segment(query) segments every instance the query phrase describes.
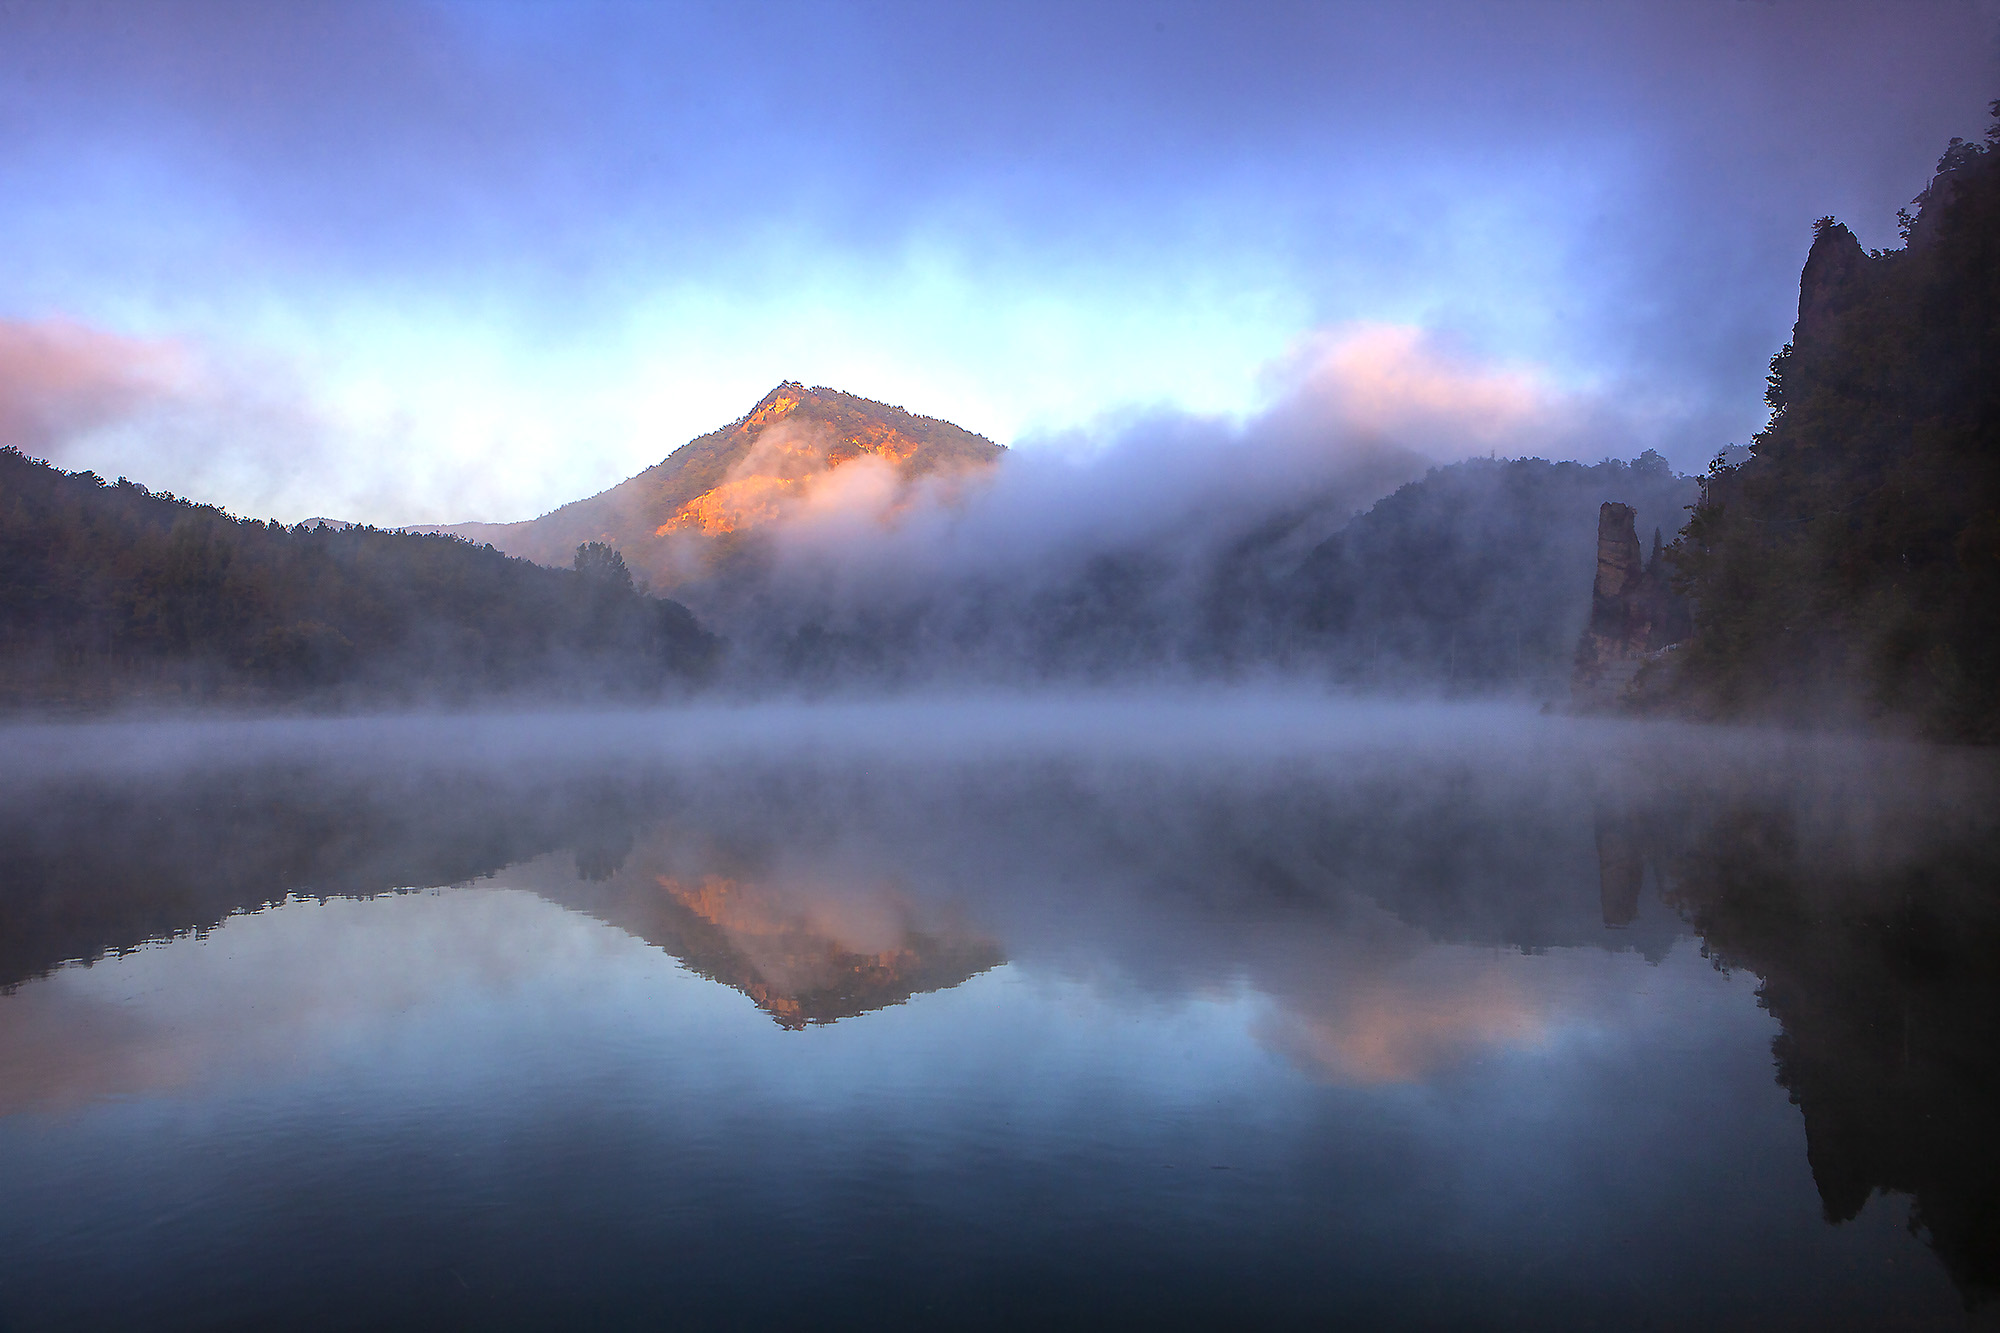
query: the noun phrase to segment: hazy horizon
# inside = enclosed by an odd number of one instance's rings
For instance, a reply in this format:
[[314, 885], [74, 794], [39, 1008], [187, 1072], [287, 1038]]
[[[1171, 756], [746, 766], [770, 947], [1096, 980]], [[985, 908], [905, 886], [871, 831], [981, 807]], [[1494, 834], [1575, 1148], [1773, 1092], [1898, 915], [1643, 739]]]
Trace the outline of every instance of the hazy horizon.
[[164, 3], [8, 7], [0, 16], [0, 239], [14, 258], [0, 284], [0, 434], [30, 453], [260, 516], [402, 523], [520, 520], [601, 490], [739, 414], [780, 379], [823, 384], [953, 421], [1022, 451], [1066, 455], [1146, 433], [1243, 432], [1289, 402], [1319, 413], [1327, 439], [1366, 435], [1442, 461], [1491, 450], [1593, 461], [1653, 448], [1687, 471], [1759, 427], [1765, 360], [1785, 341], [1812, 219], [1831, 212], [1884, 248], [1947, 138], [1978, 135], [1997, 66], [1993, 4], [1276, 5], [1249, 12], [1197, 4], [938, 10], [886, 4], [741, 12], [694, 7]]

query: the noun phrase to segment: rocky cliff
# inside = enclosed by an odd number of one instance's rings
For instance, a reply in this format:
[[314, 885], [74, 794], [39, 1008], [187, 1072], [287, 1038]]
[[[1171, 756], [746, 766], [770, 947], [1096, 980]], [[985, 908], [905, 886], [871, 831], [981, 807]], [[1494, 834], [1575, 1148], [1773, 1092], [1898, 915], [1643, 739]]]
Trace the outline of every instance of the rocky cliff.
[[1589, 621], [1578, 643], [1572, 679], [1572, 700], [1581, 707], [1600, 708], [1618, 705], [1628, 698], [1641, 669], [1684, 637], [1687, 617], [1685, 607], [1669, 586], [1663, 563], [1660, 536], [1656, 531], [1651, 561], [1643, 560], [1635, 526], [1636, 510], [1622, 503], [1604, 502], [1599, 511], [1596, 565]]
[[2000, 102], [1985, 146], [1954, 140], [1905, 223], [1908, 244], [1899, 251], [1869, 252], [1832, 217], [1819, 219], [1802, 275], [1793, 340], [1772, 359], [1767, 398], [1773, 414], [1745, 459], [1725, 459], [1704, 479], [1702, 499], [1670, 556], [1696, 605], [1696, 625], [1675, 674], [1685, 706], [1706, 716], [1775, 716], [1799, 723], [1836, 719], [1960, 740], [2000, 741], [2000, 151]]
[[1853, 233], [1844, 225], [1826, 217], [1816, 224], [1814, 239], [1801, 274], [1799, 299], [1793, 346], [1818, 346], [1832, 341], [1844, 319], [1865, 297], [1872, 272], [1868, 256]]

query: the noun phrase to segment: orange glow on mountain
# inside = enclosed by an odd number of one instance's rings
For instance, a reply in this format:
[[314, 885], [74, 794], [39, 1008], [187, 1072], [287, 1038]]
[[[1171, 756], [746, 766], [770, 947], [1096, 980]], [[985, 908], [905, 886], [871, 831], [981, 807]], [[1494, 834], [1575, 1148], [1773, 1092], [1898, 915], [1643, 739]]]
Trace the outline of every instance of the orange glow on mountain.
[[746, 417], [744, 422], [745, 426], [761, 426], [784, 418], [797, 408], [802, 400], [802, 396], [781, 390], [770, 396]]
[[691, 530], [713, 535], [729, 533], [774, 521], [781, 515], [786, 501], [800, 495], [804, 489], [804, 481], [784, 478], [753, 476], [725, 483], [688, 503], [668, 522], [655, 530], [658, 537]]
[[[597, 540], [618, 549], [632, 570], [659, 591], [676, 587], [736, 557], [739, 539], [750, 533], [837, 521], [894, 521], [918, 492], [952, 488], [959, 479], [985, 473], [1004, 452], [1002, 447], [957, 425], [833, 389], [786, 381], [767, 394], [743, 417], [683, 445], [660, 462], [606, 491], [520, 524], [458, 526], [450, 530], [539, 563], [568, 567], [578, 544]], [[856, 485], [853, 463], [875, 463], [890, 475]]]
[[[656, 539], [688, 534], [719, 537], [777, 524], [811, 507], [825, 508], [824, 481], [846, 464], [874, 458], [896, 470], [901, 490], [919, 473], [989, 463], [995, 451], [948, 450], [939, 458], [940, 425], [830, 390], [808, 389], [789, 383], [775, 390], [741, 421], [723, 433], [723, 447], [736, 454], [719, 481], [684, 502], [651, 532]], [[893, 498], [878, 507], [885, 519], [899, 509]], [[840, 498], [854, 498], [841, 488]]]
[[712, 536], [739, 532], [777, 522], [813, 500], [822, 483], [841, 465], [872, 458], [898, 467], [915, 455], [921, 446], [885, 423], [868, 423], [857, 429], [838, 434], [825, 422], [788, 422], [774, 409], [797, 401], [782, 397], [752, 417], [767, 417], [766, 428], [720, 484], [686, 502], [668, 521], [655, 528], [655, 537], [691, 532]]

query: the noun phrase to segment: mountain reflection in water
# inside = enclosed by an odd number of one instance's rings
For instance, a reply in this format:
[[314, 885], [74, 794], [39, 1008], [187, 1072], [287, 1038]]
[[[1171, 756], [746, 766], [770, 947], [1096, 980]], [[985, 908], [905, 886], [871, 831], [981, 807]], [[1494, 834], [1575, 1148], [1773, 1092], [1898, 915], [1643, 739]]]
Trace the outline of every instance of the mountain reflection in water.
[[686, 881], [657, 871], [672, 860], [671, 849], [648, 842], [647, 855], [628, 859], [624, 869], [597, 875], [535, 877], [534, 890], [551, 901], [613, 925], [671, 954], [692, 972], [739, 990], [788, 1030], [855, 1017], [920, 994], [954, 986], [1004, 962], [997, 945], [974, 932], [948, 928], [926, 930], [912, 922], [910, 909], [893, 892], [857, 896], [811, 883], [762, 884], [710, 873]]
[[[917, 1117], [954, 1075], [990, 1102], [1009, 1081], [1044, 1088], [947, 1169], [948, 1118], [924, 1122], [847, 1195], [838, 1159], [738, 1161], [682, 1187], [779, 1189], [782, 1170], [814, 1173], [818, 1215], [762, 1217], [800, 1245], [783, 1282], [714, 1264], [678, 1297], [701, 1323], [825, 1314], [864, 1259], [891, 1263], [913, 1286], [854, 1308], [910, 1318], [950, 1300], [956, 1323], [1089, 1309], [1166, 1319], [1350, 1317], [1381, 1324], [1950, 1326], [2000, 1289], [1999, 915], [1994, 767], [1981, 755], [1810, 738], [1520, 717], [1503, 711], [1179, 703], [1159, 704], [1124, 734], [1078, 726], [1079, 712], [1001, 704], [977, 723], [894, 713], [768, 726], [746, 715], [19, 730], [0, 821], [0, 1165], [29, 1163], [51, 1209], [67, 1181], [121, 1169], [103, 1118], [162, 1097], [252, 1104], [288, 1080], [360, 1080], [442, 996], [489, 996], [445, 1019], [444, 1050], [463, 1050], [496, 996], [515, 1014], [599, 1013], [651, 947], [747, 998], [793, 1044], [827, 1024], [852, 1033], [903, 1092], [895, 1117]], [[1679, 1200], [1689, 1181], [1622, 1175], [1662, 1147], [1636, 1089], [1601, 1107], [1635, 1134], [1603, 1158], [1575, 1139], [1532, 1137], [1489, 1197], [1440, 1222], [1435, 1155], [1442, 1107], [1476, 1127], [1483, 1079], [1524, 1061], [1599, 1069], [1614, 1046], [1672, 1039], [1690, 1062], [1762, 1018], [1731, 990], [1673, 962], [1689, 936], [1716, 970], [1754, 977], [1779, 1084], [1803, 1116], [1803, 1159], [1832, 1232], [1744, 1259], [1741, 1278], [1688, 1276], [1695, 1234], [1750, 1200]], [[1317, 1135], [1366, 1137], [1355, 1097], [1418, 1096], [1371, 1110], [1375, 1148], [1339, 1168], [1381, 1216], [1366, 1224], [1298, 1191], [1312, 1172], [1274, 1160], [1227, 1198], [1123, 1158], [1169, 1122], [1243, 1157], [1278, 1152], [1280, 1101]], [[38, 1327], [120, 1316], [91, 1285], [131, 1260], [77, 1202], [66, 1233], [0, 1223], [0, 1327]], [[383, 1283], [382, 1309], [238, 1272], [235, 1302], [147, 1312], [165, 1325], [381, 1317], [534, 1323], [576, 1278], [554, 1272], [504, 1311], [451, 1306], [470, 1291]], [[1589, 1240], [1484, 1266], [1464, 1255], [1521, 1244], [1495, 1209], [1528, 1160], [1577, 1216], [1647, 1197], [1656, 1209], [1608, 1259]], [[1149, 1029], [1123, 1038], [1136, 1065], [1176, 1052], [1188, 1066], [1114, 1075], [1065, 1023], [1095, 1003]], [[1895, 1191], [1955, 1292], [1944, 1305], [1867, 1216], [1877, 1191]], [[1672, 1132], [1717, 1145], [1757, 1137], [1762, 1093], [1733, 1087]], [[1019, 1128], [1110, 1077], [1131, 1119], [1119, 1132]], [[513, 1239], [387, 1185], [321, 1209], [438, 1215], [498, 1256]], [[654, 1290], [597, 1252], [599, 1317], [644, 1323]], [[1268, 1104], [1193, 1114], [1234, 1079], [1278, 1079]], [[345, 1263], [394, 1269], [366, 1216], [354, 1218]], [[932, 1201], [924, 1161], [941, 1187], [971, 1171], [979, 1206]], [[581, 1094], [538, 1113], [583, 1125], [611, 1113]], [[745, 1092], [730, 1051], [682, 1069]], [[1239, 1051], [1200, 1024], [1240, 1010], [1249, 1047]], [[893, 1220], [864, 1199], [877, 1189], [916, 1191]], [[846, 1266], [813, 1257], [844, 1231], [856, 1247]], [[881, 1126], [849, 1130], [854, 1153], [883, 1151]], [[700, 1224], [721, 1237], [737, 1203], [715, 1203]], [[446, 1097], [451, 1079], [419, 1067], [402, 1075]], [[966, 1025], [923, 1046], [926, 1013]], [[613, 1227], [612, 1187], [579, 1215]], [[1034, 1012], [1032, 1041], [990, 1015]], [[820, 1069], [810, 1047], [758, 1057]], [[1251, 1075], [1258, 1050], [1292, 1072]], [[244, 1240], [243, 1267], [276, 1262]], [[1751, 1163], [1779, 1180], [1796, 1162]]]

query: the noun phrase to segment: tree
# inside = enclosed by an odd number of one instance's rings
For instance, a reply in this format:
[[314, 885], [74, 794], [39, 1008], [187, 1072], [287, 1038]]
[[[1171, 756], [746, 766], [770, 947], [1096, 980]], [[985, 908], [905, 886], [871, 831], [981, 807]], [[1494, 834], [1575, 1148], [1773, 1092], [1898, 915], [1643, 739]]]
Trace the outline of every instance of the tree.
[[602, 542], [581, 543], [576, 549], [572, 568], [595, 588], [607, 588], [626, 594], [634, 592], [632, 576], [620, 551]]

